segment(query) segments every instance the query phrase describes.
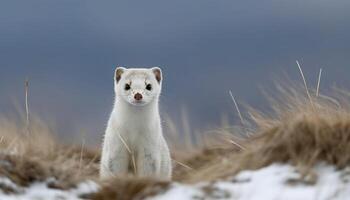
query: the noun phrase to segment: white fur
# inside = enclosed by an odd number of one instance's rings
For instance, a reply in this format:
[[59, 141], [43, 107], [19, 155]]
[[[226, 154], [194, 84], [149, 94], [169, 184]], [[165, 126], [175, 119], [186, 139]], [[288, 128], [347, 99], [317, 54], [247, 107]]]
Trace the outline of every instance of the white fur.
[[[129, 173], [133, 173], [135, 169], [132, 160], [133, 155], [136, 165], [136, 175], [142, 177], [153, 177], [167, 180], [171, 178], [172, 171], [170, 153], [166, 142], [163, 136], [158, 108], [158, 101], [161, 90], [161, 80], [157, 82], [154, 70], [161, 72], [159, 68], [145, 69], [133, 69], [117, 68], [116, 72], [122, 72], [120, 80], [117, 82], [117, 74], [115, 78], [115, 102], [113, 110], [109, 120], [105, 135], [102, 153], [100, 172], [101, 179], [116, 175], [125, 175]], [[134, 96], [137, 92], [143, 95], [142, 102], [135, 102]], [[131, 88], [127, 92], [124, 88], [127, 83], [131, 83]], [[150, 91], [145, 88], [147, 84], [152, 84], [152, 90]]]

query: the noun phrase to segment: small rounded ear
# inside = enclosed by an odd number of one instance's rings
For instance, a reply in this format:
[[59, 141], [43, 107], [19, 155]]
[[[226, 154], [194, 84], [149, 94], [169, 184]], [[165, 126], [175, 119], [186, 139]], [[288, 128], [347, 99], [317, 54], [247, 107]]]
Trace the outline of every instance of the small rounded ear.
[[153, 70], [152, 71], [155, 76], [155, 77], [159, 84], [161, 82], [163, 77], [162, 76], [162, 72], [160, 68], [159, 67], [155, 67], [151, 69]]
[[118, 83], [120, 80], [123, 73], [125, 72], [126, 68], [122, 67], [117, 67], [115, 71], [115, 81]]

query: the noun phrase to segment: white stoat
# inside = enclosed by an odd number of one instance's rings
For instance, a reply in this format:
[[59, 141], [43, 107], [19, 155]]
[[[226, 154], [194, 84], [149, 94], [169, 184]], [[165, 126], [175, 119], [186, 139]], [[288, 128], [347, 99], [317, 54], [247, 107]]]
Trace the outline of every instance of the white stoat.
[[170, 154], [168, 146], [163, 136], [158, 106], [159, 97], [161, 92], [162, 84], [162, 73], [160, 68], [156, 67], [149, 69], [137, 69], [133, 68], [127, 69], [122, 67], [118, 67], [115, 72], [114, 84], [115, 96], [115, 102], [113, 110], [111, 114], [105, 134], [101, 160], [100, 173], [101, 178], [104, 178], [117, 175], [124, 175], [136, 172], [136, 176], [145, 177], [153, 177], [167, 180], [171, 179], [172, 170]]

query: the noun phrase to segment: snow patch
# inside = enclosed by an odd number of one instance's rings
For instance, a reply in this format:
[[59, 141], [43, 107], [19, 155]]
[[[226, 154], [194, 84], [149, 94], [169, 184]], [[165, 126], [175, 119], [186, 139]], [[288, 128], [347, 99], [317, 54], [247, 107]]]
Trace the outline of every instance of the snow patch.
[[311, 199], [321, 200], [326, 199], [346, 200], [350, 198], [350, 169], [336, 170], [334, 166], [323, 164], [317, 165], [314, 169], [315, 175], [313, 180], [309, 182], [302, 181], [301, 176], [292, 165], [274, 164], [273, 165], [254, 171], [243, 171], [228, 181], [221, 181], [210, 183], [201, 183], [193, 186], [189, 185], [175, 184], [166, 192], [157, 196], [148, 198], [148, 200], [174, 200], [178, 199], [187, 200], [210, 199], [258, 200], [267, 199], [300, 200]]
[[29, 187], [21, 187], [17, 185], [7, 178], [2, 176], [0, 179], [0, 183], [9, 188], [13, 188], [17, 191], [21, 191], [22, 192], [6, 194], [0, 189], [0, 199], [3, 200], [49, 200], [60, 199], [81, 200], [80, 196], [85, 194], [89, 194], [97, 192], [99, 190], [99, 186], [95, 182], [91, 181], [86, 181], [81, 183], [75, 188], [68, 190], [61, 190], [57, 189], [49, 188], [47, 183], [53, 180], [51, 179], [46, 182], [39, 182], [31, 184]]

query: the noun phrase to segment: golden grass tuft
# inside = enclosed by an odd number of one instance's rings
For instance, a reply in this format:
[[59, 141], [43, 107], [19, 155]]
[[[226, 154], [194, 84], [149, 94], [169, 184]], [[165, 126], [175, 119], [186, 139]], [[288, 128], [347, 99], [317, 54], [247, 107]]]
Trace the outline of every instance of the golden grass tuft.
[[265, 115], [250, 108], [251, 119], [256, 125], [256, 133], [245, 145], [245, 150], [241, 152], [231, 154], [227, 156], [216, 157], [213, 162], [203, 166], [188, 178], [192, 182], [198, 181], [199, 179], [212, 180], [233, 176], [242, 170], [252, 170], [261, 168], [274, 163], [288, 163], [297, 167], [302, 175], [306, 176], [312, 172], [312, 167], [318, 163], [323, 162], [333, 165], [339, 168], [344, 168], [350, 164], [350, 118], [348, 94], [343, 91], [337, 94], [337, 99], [324, 96], [311, 96], [312, 100], [310, 103], [310, 97], [295, 89], [287, 89], [280, 88], [279, 100], [273, 99], [272, 104], [273, 114]]
[[100, 191], [94, 194], [90, 194], [84, 198], [95, 200], [107, 200], [116, 199], [125, 200], [136, 199], [134, 200], [142, 199], [156, 195], [166, 191], [169, 188], [170, 184], [169, 182], [159, 181], [151, 179], [141, 178], [136, 178], [121, 177], [117, 178], [113, 178], [109, 180], [103, 182]]
[[51, 179], [55, 180], [48, 186], [57, 188], [66, 189], [73, 187], [80, 181], [88, 179], [96, 179], [96, 175], [98, 171], [100, 152], [92, 148], [83, 149], [79, 146], [75, 145], [68, 145], [60, 143], [49, 128], [43, 123], [37, 119], [31, 121], [30, 130], [30, 135], [26, 134], [25, 130], [20, 128], [14, 120], [10, 120], [6, 118], [0, 118], [0, 176], [7, 177], [19, 186], [26, 186], [35, 181], [45, 181]]

